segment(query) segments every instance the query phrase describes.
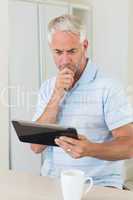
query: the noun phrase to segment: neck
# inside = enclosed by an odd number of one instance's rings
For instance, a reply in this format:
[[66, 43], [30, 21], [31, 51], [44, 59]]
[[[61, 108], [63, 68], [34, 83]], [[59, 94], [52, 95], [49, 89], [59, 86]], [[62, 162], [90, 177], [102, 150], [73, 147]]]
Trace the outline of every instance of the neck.
[[77, 73], [75, 75], [74, 80], [75, 78], [74, 84], [79, 80], [83, 72], [86, 67], [88, 61], [88, 57], [87, 59], [86, 57], [79, 67], [81, 69], [77, 70]]

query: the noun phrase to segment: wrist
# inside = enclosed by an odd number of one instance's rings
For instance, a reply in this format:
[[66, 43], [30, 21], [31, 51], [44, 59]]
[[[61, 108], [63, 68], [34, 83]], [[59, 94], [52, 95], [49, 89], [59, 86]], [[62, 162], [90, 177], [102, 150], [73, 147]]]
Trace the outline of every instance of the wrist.
[[53, 108], [59, 107], [60, 101], [61, 100], [60, 96], [59, 96], [56, 94], [54, 92], [48, 104], [48, 106], [52, 107]]
[[57, 89], [54, 89], [53, 95], [52, 96], [51, 101], [56, 103], [59, 104], [61, 99], [62, 99], [63, 95], [64, 97], [65, 91], [63, 90], [58, 89], [60, 90]]
[[88, 144], [88, 148], [87, 155], [89, 157], [96, 157], [98, 153], [99, 151], [100, 153], [101, 147], [100, 149], [100, 144], [98, 143], [92, 143], [92, 142]]

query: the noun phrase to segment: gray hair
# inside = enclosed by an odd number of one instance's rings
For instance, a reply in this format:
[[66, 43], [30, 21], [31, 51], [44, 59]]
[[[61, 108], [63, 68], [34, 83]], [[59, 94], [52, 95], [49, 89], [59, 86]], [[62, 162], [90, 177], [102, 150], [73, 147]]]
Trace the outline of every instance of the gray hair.
[[79, 35], [80, 39], [80, 42], [83, 42], [86, 38], [86, 27], [82, 20], [79, 18], [75, 16], [71, 15], [64, 15], [57, 17], [51, 20], [48, 25], [48, 38], [49, 44], [52, 40], [52, 37], [53, 33], [57, 32], [58, 31], [69, 32]]

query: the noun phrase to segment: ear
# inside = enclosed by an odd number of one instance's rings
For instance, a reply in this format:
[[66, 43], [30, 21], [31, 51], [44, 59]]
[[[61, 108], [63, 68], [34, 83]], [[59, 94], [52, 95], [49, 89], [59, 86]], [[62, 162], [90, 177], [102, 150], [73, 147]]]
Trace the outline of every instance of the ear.
[[51, 45], [52, 44], [48, 42], [48, 45], [50, 49], [52, 48]]
[[88, 40], [86, 38], [83, 42], [83, 46], [86, 50], [88, 47]]

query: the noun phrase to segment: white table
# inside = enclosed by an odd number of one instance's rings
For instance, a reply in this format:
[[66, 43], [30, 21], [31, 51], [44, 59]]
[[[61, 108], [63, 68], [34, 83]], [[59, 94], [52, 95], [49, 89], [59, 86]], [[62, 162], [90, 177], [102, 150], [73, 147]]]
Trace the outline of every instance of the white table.
[[[61, 191], [60, 187], [60, 183], [58, 180], [47, 177], [42, 177], [33, 175], [26, 173], [20, 173], [12, 171], [0, 171], [0, 199], [3, 200], [63, 200]], [[89, 192], [87, 197], [86, 200], [133, 200], [133, 192], [120, 190], [116, 189], [102, 187], [94, 186], [90, 192]]]

